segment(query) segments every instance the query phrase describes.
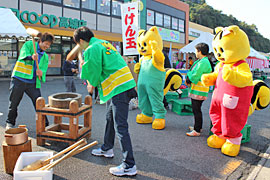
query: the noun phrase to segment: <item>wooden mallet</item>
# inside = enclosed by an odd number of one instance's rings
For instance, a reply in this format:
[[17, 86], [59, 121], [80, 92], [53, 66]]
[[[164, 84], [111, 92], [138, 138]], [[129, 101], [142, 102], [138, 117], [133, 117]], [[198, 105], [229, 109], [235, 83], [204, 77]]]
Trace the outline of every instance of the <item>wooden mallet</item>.
[[87, 145], [83, 144], [85, 143], [81, 144], [59, 159], [56, 160], [56, 161], [49, 164], [40, 168], [39, 170], [38, 168], [38, 172], [40, 170], [49, 170], [54, 167], [54, 166], [58, 164], [62, 161], [79, 153], [99, 143], [96, 141], [95, 141]]
[[[36, 50], [35, 39], [33, 38], [37, 37], [41, 37], [42, 33], [37, 30], [36, 30], [32, 28], [27, 28], [26, 30], [27, 34], [31, 35], [32, 37], [33, 46], [34, 50], [34, 54], [36, 54]], [[38, 71], [39, 69], [38, 59], [35, 59], [37, 68]], [[41, 78], [39, 75], [39, 80], [41, 80]]]
[[38, 169], [50, 163], [51, 160], [56, 158], [71, 150], [75, 148], [81, 144], [83, 143], [87, 143], [86, 139], [84, 138], [79, 141], [68, 147], [60, 152], [49, 158], [47, 157], [41, 159], [36, 161], [29, 165], [23, 168], [21, 171], [33, 171]]
[[77, 44], [69, 53], [66, 58], [66, 60], [71, 61], [75, 59], [78, 55], [78, 53], [82, 51], [79, 45]]

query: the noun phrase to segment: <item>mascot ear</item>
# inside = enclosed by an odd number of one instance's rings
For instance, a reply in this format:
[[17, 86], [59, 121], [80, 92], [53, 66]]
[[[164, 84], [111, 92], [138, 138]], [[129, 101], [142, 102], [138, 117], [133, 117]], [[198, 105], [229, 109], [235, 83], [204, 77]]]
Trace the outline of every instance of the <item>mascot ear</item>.
[[156, 26], [154, 26], [150, 28], [149, 31], [151, 31], [157, 34], [158, 34], [158, 30]]
[[217, 27], [216, 29], [215, 27], [215, 32], [216, 34], [224, 29], [222, 28], [224, 27]]
[[234, 35], [239, 31], [239, 27], [235, 25], [231, 25], [233, 26], [230, 26], [227, 28], [229, 31], [234, 33]]

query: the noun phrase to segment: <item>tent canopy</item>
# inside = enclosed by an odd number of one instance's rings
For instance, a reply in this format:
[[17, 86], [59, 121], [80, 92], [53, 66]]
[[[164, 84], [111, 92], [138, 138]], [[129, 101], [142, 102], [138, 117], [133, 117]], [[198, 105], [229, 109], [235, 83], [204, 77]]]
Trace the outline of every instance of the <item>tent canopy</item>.
[[208, 32], [202, 32], [201, 35], [190, 43], [185, 46], [181, 49], [180, 48], [180, 53], [195, 53], [195, 46], [199, 43], [204, 43], [208, 44], [209, 48], [209, 53], [212, 52], [213, 52], [212, 43], [214, 36], [214, 35]]
[[[180, 53], [195, 53], [195, 46], [199, 43], [204, 43], [208, 44], [209, 48], [209, 53], [213, 52], [212, 43], [214, 36], [214, 35], [208, 32], [205, 32], [201, 33], [200, 37], [199, 37], [188, 44], [181, 49], [180, 48]], [[250, 48], [250, 52], [249, 57], [257, 57], [255, 58], [266, 60], [267, 58], [251, 47]]]
[[255, 48], [250, 47], [250, 52], [249, 57], [255, 57], [259, 59], [267, 60], [267, 58], [254, 49]]
[[28, 35], [26, 32], [26, 30], [22, 24], [14, 14], [11, 10], [12, 9], [0, 8], [0, 37], [11, 37], [15, 36], [16, 37], [27, 37]]

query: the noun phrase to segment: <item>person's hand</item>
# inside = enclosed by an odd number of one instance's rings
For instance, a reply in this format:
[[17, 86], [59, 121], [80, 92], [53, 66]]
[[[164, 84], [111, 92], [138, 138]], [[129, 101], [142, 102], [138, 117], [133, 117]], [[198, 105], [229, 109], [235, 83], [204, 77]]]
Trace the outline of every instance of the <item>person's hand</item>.
[[38, 54], [36, 53], [37, 54], [33, 54], [32, 57], [33, 60], [38, 60]]
[[78, 74], [79, 73], [78, 69], [75, 69], [75, 73]]
[[72, 68], [71, 69], [72, 72], [76, 72], [76, 69]]
[[186, 80], [185, 82], [185, 86], [186, 85], [189, 87], [191, 87], [191, 84], [189, 82], [188, 84]]
[[40, 69], [37, 69], [36, 71], [36, 75], [41, 77], [43, 73]]
[[93, 94], [94, 87], [90, 84], [88, 83], [87, 87], [87, 91], [91, 94]]
[[84, 65], [84, 60], [81, 60], [80, 63], [80, 67], [82, 70], [82, 66]]

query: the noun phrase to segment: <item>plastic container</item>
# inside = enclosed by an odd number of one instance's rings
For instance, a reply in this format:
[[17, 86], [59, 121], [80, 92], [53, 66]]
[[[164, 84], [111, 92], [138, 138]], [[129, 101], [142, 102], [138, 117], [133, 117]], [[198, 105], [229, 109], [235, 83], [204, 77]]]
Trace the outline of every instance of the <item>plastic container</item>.
[[[17, 161], [13, 172], [14, 178], [14, 180], [52, 180], [53, 178], [53, 169], [51, 169], [48, 171], [21, 171], [24, 167], [44, 157], [48, 157], [48, 158], [53, 156], [53, 152], [51, 151], [47, 151], [45, 152], [22, 152]], [[51, 163], [53, 161], [52, 159]]]
[[172, 111], [178, 114], [179, 115], [186, 116], [193, 115], [191, 101], [184, 99], [179, 99], [177, 100], [173, 100], [172, 107]]
[[188, 97], [189, 89], [190, 88], [184, 88], [186, 89], [181, 89], [182, 92], [181, 97], [181, 98], [185, 98]]
[[177, 92], [169, 92], [171, 91], [167, 92], [167, 94], [165, 96], [168, 102], [169, 99], [170, 100], [175, 99], [179, 99], [179, 96]]
[[[250, 141], [250, 135], [251, 125], [246, 124], [242, 130], [241, 129], [242, 137], [241, 143], [251, 142]], [[212, 124], [211, 122], [210, 127], [209, 135], [213, 135], [212, 130], [211, 132]]]

